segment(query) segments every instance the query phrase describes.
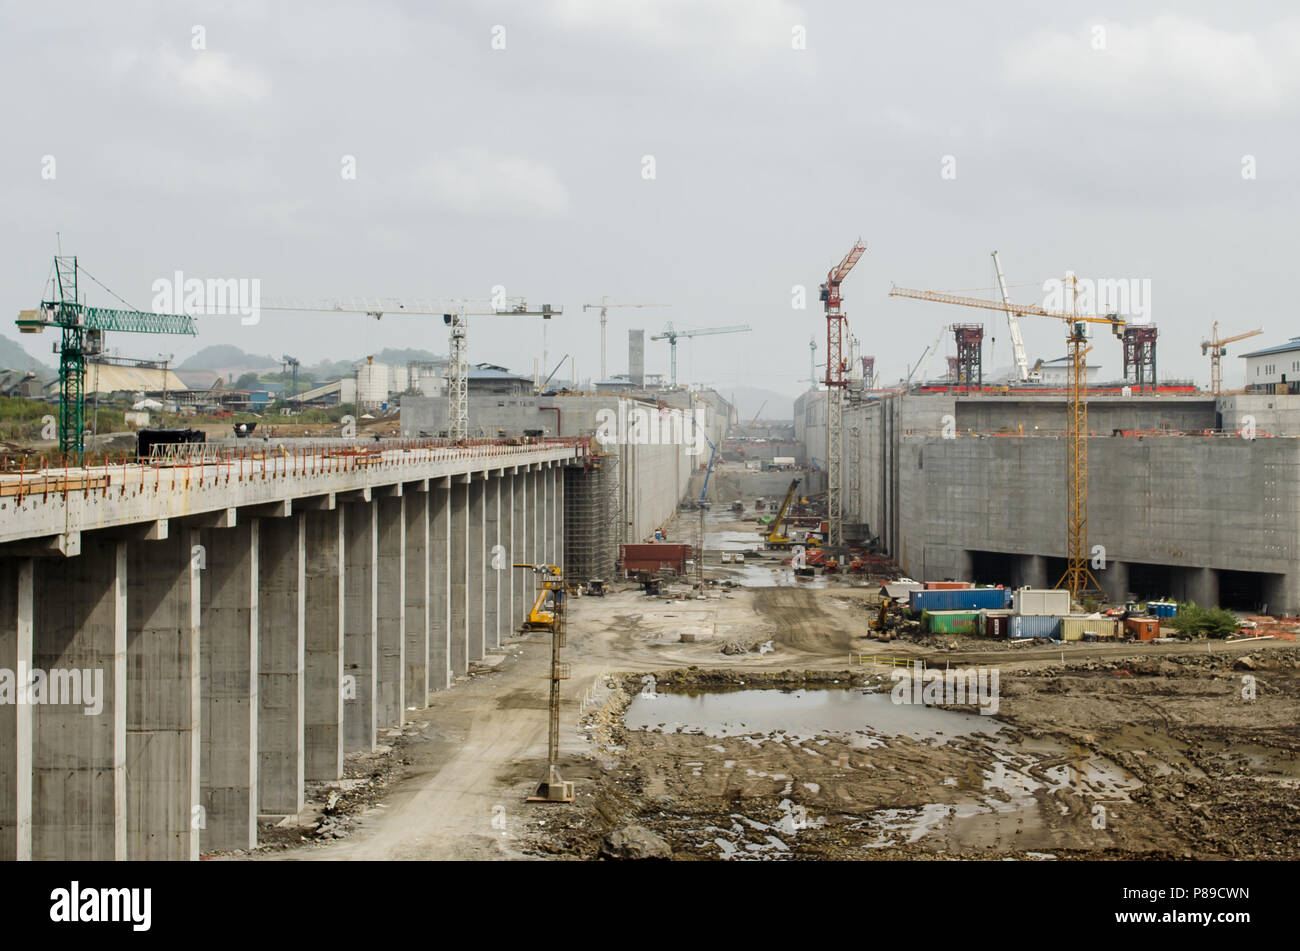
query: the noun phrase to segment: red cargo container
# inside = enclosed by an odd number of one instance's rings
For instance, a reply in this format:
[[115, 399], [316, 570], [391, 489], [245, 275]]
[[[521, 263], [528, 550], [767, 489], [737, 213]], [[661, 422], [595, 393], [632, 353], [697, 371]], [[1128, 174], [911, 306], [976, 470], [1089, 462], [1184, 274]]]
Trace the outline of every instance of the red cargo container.
[[1134, 637], [1141, 641], [1153, 640], [1159, 636], [1159, 618], [1131, 617], [1125, 621], [1125, 636]]
[[984, 619], [985, 624], [984, 631], [985, 636], [1004, 639], [1008, 637], [1010, 626], [1010, 616], [1003, 614], [1004, 615], [987, 614]]
[[680, 544], [625, 544], [620, 546], [620, 569], [630, 574], [640, 574], [651, 575], [666, 567], [679, 574], [685, 574], [687, 561], [691, 558], [692, 546]]
[[963, 590], [970, 589], [974, 587], [973, 583], [969, 582], [955, 581], [933, 581], [923, 583], [926, 590]]

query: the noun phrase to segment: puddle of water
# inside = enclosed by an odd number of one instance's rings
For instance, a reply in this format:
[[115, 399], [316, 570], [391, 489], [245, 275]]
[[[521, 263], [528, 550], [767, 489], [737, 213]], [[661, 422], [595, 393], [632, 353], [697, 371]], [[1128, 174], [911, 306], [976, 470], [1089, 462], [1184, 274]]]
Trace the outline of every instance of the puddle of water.
[[721, 531], [711, 532], [706, 529], [705, 538], [705, 546], [706, 552], [719, 551], [741, 551], [747, 554], [762, 549], [762, 538], [757, 530], [749, 531]]
[[997, 732], [1002, 726], [995, 718], [917, 705], [893, 703], [888, 693], [865, 693], [857, 689], [803, 689], [784, 691], [770, 688], [688, 694], [678, 693], [638, 694], [627, 709], [624, 722], [630, 729], [703, 734], [714, 738], [755, 734], [779, 734], [789, 740], [804, 740], [828, 734], [849, 737], [854, 746], [867, 747], [880, 745], [880, 736], [906, 736], [943, 742], [950, 736]]
[[[793, 690], [755, 689], [636, 696], [624, 718], [629, 729], [700, 734], [712, 737], [740, 736], [756, 746], [769, 741], [785, 742], [817, 757], [818, 736], [837, 735], [857, 747], [879, 747], [891, 735], [942, 743], [950, 737], [983, 734], [995, 760], [991, 769], [979, 768], [943, 783], [964, 790], [958, 802], [878, 809], [851, 819], [849, 826], [875, 836], [863, 846], [871, 849], [923, 841], [936, 850], [1007, 845], [1020, 832], [1024, 844], [1042, 846], [1054, 841], [1044, 810], [1059, 809], [1061, 815], [1069, 815], [1068, 800], [1055, 796], [1060, 791], [1083, 797], [1093, 810], [1080, 820], [1086, 824], [1112, 804], [1127, 802], [1140, 781], [1116, 763], [1050, 737], [1011, 737], [996, 718], [918, 705], [894, 704], [887, 692], [867, 693], [855, 688]], [[724, 835], [716, 840], [719, 858], [773, 858], [782, 853], [767, 846], [754, 847]], [[821, 791], [817, 783], [799, 782], [814, 797]], [[776, 780], [788, 778], [783, 774], [769, 776], [750, 770], [746, 773]], [[1096, 837], [1090, 825], [1081, 835]], [[790, 781], [782, 794], [789, 795], [794, 785]], [[798, 824], [787, 832], [806, 827], [801, 820]], [[1049, 851], [1034, 854], [1049, 859]]]
[[797, 577], [789, 566], [783, 565], [775, 557], [767, 561], [747, 561], [741, 565], [723, 565], [712, 568], [709, 576], [732, 581], [744, 587], [793, 587], [824, 588], [828, 586], [824, 576], [820, 575], [812, 577]]

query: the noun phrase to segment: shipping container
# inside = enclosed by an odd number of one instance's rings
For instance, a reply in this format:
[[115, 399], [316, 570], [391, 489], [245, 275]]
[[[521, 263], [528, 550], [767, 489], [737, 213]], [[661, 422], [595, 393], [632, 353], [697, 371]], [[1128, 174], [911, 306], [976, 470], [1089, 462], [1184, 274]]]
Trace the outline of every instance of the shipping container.
[[1004, 613], [987, 612], [982, 612], [984, 616], [984, 635], [990, 637], [1004, 639], [1009, 636], [1011, 615]]
[[962, 590], [974, 588], [974, 584], [970, 582], [958, 581], [931, 581], [923, 583], [926, 590]]
[[1174, 602], [1156, 601], [1149, 601], [1147, 604], [1147, 612], [1152, 616], [1158, 618], [1171, 618], [1175, 616], [1177, 612], [1177, 604]]
[[914, 611], [966, 611], [1001, 608], [1006, 607], [1010, 593], [1009, 589], [997, 588], [975, 588], [971, 589], [946, 589], [913, 591], [909, 593], [909, 606]]
[[1060, 618], [1055, 616], [1035, 615], [1017, 615], [1012, 616], [1010, 628], [1010, 637], [1014, 639], [1041, 638], [1057, 639], [1059, 634]]
[[1152, 640], [1159, 636], [1159, 619], [1154, 617], [1130, 617], [1125, 622], [1125, 635], [1141, 641]]
[[1062, 639], [1068, 641], [1082, 640], [1085, 633], [1095, 634], [1098, 639], [1113, 639], [1118, 637], [1119, 631], [1119, 619], [1098, 615], [1090, 616], [1072, 616], [1060, 618], [1060, 634]]
[[625, 544], [620, 546], [620, 566], [626, 573], [645, 575], [656, 573], [665, 566], [678, 574], [685, 574], [687, 560], [691, 557], [692, 549], [691, 545], [673, 544], [648, 544]]
[[928, 633], [943, 634], [979, 634], [980, 615], [978, 611], [925, 611], [922, 615], [922, 629]]
[[1069, 590], [1038, 589], [1023, 587], [1015, 591], [1015, 609], [1018, 614], [1025, 615], [1061, 616], [1069, 614], [1071, 606]]

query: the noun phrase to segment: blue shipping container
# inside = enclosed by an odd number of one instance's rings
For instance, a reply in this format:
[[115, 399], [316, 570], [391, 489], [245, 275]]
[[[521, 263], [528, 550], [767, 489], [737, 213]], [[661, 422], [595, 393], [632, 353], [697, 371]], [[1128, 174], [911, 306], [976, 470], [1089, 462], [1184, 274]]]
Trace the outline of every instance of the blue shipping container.
[[1037, 637], [1042, 638], [1059, 639], [1060, 618], [1053, 616], [1013, 615], [1011, 621], [1009, 637], [1019, 639], [1024, 639]]
[[909, 593], [909, 606], [914, 611], [966, 611], [984, 609], [1000, 609], [1010, 605], [1011, 588], [975, 588], [973, 589], [938, 589], [913, 591]]

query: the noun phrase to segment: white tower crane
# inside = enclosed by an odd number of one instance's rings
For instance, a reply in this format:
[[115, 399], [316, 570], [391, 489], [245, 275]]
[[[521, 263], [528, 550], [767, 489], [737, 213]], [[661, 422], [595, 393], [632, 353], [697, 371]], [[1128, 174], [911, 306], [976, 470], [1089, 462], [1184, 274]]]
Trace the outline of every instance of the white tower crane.
[[466, 439], [468, 432], [467, 391], [468, 355], [466, 318], [470, 316], [539, 316], [548, 319], [563, 312], [563, 307], [554, 308], [548, 304], [536, 310], [529, 309], [524, 299], [517, 297], [496, 297], [488, 299], [441, 299], [350, 298], [317, 300], [281, 298], [263, 299], [261, 309], [364, 314], [379, 319], [386, 313], [432, 316], [441, 315], [449, 328], [448, 405], [448, 436], [457, 441]]

